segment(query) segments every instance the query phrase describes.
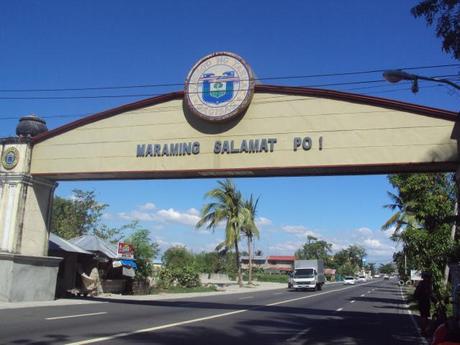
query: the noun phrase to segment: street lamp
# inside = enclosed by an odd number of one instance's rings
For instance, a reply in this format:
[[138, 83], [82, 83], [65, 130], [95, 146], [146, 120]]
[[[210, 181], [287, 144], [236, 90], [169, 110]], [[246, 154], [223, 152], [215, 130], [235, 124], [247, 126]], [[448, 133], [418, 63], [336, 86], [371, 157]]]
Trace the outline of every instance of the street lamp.
[[386, 70], [383, 74], [384, 79], [391, 83], [396, 83], [402, 80], [407, 80], [412, 81], [412, 87], [411, 89], [413, 93], [417, 93], [419, 90], [418, 84], [418, 80], [424, 80], [437, 82], [447, 84], [459, 90], [460, 90], [460, 86], [446, 79], [434, 78], [422, 76], [414, 74], [408, 73], [402, 70]]

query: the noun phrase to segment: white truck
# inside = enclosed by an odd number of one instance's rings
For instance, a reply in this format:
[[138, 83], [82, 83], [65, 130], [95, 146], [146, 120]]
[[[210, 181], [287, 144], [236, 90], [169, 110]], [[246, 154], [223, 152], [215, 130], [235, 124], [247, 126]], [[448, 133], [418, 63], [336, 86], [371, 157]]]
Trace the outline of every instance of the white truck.
[[288, 285], [288, 287], [293, 288], [296, 290], [304, 289], [321, 290], [325, 282], [324, 269], [324, 264], [323, 260], [295, 260], [294, 265], [294, 270], [291, 274]]

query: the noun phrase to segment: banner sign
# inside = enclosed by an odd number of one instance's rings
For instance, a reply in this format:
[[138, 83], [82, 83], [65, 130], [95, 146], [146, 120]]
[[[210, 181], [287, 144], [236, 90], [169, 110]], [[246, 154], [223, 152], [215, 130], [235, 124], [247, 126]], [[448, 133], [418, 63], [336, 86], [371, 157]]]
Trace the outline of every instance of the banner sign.
[[118, 257], [125, 259], [134, 259], [134, 247], [130, 244], [122, 242], [118, 242], [117, 251]]
[[420, 271], [415, 270], [411, 270], [410, 273], [410, 279], [413, 281], [417, 281], [422, 280], [421, 273]]

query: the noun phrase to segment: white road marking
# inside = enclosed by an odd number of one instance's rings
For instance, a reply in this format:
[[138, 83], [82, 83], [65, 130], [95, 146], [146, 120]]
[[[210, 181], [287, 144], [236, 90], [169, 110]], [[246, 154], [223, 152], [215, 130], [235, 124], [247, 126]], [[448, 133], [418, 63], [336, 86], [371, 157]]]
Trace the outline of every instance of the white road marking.
[[373, 291], [369, 291], [367, 293], [369, 294]]
[[45, 318], [45, 320], [56, 320], [61, 319], [74, 318], [78, 317], [93, 316], [98, 315], [107, 314], [107, 312], [98, 312], [94, 313], [82, 314], [73, 315], [61, 316], [57, 317], [53, 317]]
[[243, 310], [239, 310], [221, 314], [218, 314], [210, 316], [179, 322], [164, 325], [148, 328], [137, 330], [130, 332], [126, 332], [104, 337], [96, 338], [70, 343], [66, 345], [81, 345], [94, 343], [98, 342], [111, 340], [128, 336], [136, 334], [150, 332], [160, 330], [193, 323], [227, 316], [245, 312], [249, 309], [245, 309]]
[[279, 293], [275, 293], [272, 295], [280, 295], [284, 293], [282, 292], [277, 292]]
[[[141, 329], [129, 332], [120, 333], [109, 336], [102, 337], [90, 339], [69, 343], [66, 345], [83, 345], [95, 343], [130, 336], [136, 334], [151, 332], [164, 329], [172, 328], [178, 326], [219, 318], [246, 312], [252, 309], [245, 309], [219, 314], [217, 314], [205, 317], [183, 321], [149, 328]], [[301, 297], [268, 304], [264, 307], [273, 306], [283, 304], [304, 299], [308, 299], [313, 297], [341, 291], [357, 287], [358, 286], [351, 286], [345, 288], [337, 289], [324, 292]], [[364, 284], [370, 284], [369, 282]], [[260, 309], [260, 306], [256, 307]]]
[[400, 285], [400, 291], [402, 300], [405, 302], [404, 306], [408, 312], [409, 316], [410, 315], [412, 323], [413, 323], [414, 327], [419, 334], [419, 339], [420, 343], [424, 345], [428, 345], [428, 340], [427, 342], [426, 338], [422, 337], [420, 333], [420, 330], [416, 322], [412, 312], [409, 308], [409, 306], [406, 302], [406, 300], [404, 296], [402, 291], [402, 287]]
[[339, 308], [335, 311], [339, 312], [343, 310], [343, 308]]
[[361, 296], [360, 294], [360, 297], [364, 297], [365, 295], [366, 294], [362, 294]]
[[355, 301], [356, 300], [352, 300], [351, 302], [350, 300], [350, 303], [354, 303]]
[[290, 343], [297, 343], [298, 340], [310, 331], [311, 328], [308, 328], [300, 332], [294, 336], [286, 340], [285, 343], [289, 344]]
[[243, 297], [239, 298], [239, 300], [250, 299], [254, 298], [254, 296], [246, 296], [248, 297]]

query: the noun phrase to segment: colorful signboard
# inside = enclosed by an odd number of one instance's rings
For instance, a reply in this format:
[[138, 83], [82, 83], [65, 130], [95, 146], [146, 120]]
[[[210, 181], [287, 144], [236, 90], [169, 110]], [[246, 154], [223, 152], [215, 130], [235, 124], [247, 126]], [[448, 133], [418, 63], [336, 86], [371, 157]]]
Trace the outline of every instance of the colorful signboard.
[[117, 251], [117, 253], [120, 258], [127, 259], [133, 259], [134, 257], [134, 247], [130, 244], [122, 242], [118, 242]]

